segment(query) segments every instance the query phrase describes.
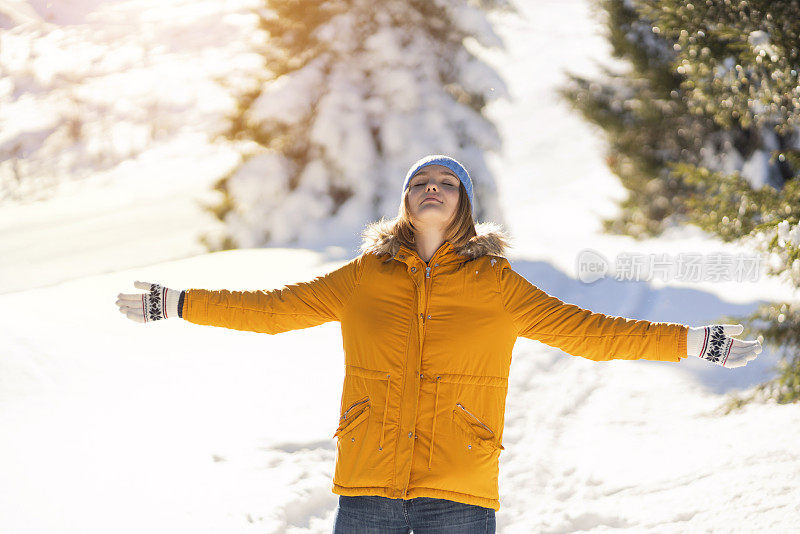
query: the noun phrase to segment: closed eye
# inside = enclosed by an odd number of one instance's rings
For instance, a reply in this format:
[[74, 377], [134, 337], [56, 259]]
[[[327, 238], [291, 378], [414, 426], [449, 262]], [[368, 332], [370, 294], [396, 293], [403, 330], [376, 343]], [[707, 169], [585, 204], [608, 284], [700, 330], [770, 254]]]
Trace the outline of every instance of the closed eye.
[[[419, 184], [414, 184], [410, 186], [412, 187], [417, 187], [425, 185], [424, 183], [417, 183]], [[442, 185], [446, 185], [450, 187], [456, 187], [456, 184], [450, 183], [445, 183]]]

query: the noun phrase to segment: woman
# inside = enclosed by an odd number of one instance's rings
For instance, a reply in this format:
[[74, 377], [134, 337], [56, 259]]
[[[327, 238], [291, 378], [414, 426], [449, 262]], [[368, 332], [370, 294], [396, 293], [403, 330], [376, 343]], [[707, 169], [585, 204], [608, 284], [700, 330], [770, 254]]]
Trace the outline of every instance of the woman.
[[434, 154], [414, 163], [405, 177], [398, 217], [393, 222], [377, 221], [364, 230], [360, 255], [341, 267], [314, 280], [263, 291], [174, 290], [138, 281], [135, 286], [150, 293], [119, 295], [120, 312], [142, 323], [176, 316], [197, 324], [274, 334], [333, 321], [341, 322], [345, 359], [345, 373], [338, 426], [336, 463], [332, 491], [340, 496], [333, 532], [433, 534], [495, 532], [495, 510], [499, 510], [498, 459], [502, 449], [505, 404], [512, 348], [520, 335], [592, 360], [643, 359], [677, 362], [690, 354], [730, 368], [744, 365], [762, 351], [758, 341], [738, 341], [729, 336], [741, 333], [741, 325], [712, 325], [695, 328], [675, 323], [659, 323], [598, 314], [548, 295], [513, 270], [504, 255], [508, 237], [490, 223], [474, 224], [472, 217], [473, 187], [467, 171], [456, 159]]

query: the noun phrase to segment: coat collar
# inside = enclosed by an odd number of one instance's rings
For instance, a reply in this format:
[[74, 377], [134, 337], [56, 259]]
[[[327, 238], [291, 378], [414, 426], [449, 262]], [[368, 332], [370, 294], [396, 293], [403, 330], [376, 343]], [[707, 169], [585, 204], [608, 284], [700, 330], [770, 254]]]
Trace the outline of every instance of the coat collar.
[[[490, 222], [483, 222], [475, 225], [477, 235], [471, 238], [465, 246], [455, 249], [449, 241], [445, 241], [431, 259], [437, 258], [440, 263], [462, 262], [486, 255], [505, 257], [505, 249], [509, 244], [509, 237], [498, 224]], [[394, 258], [407, 262], [410, 258], [415, 257], [421, 261], [417, 252], [401, 245], [391, 231], [394, 222], [382, 219], [367, 225], [362, 234], [363, 240], [360, 248], [362, 253], [370, 253], [378, 255], [389, 254], [388, 260]]]

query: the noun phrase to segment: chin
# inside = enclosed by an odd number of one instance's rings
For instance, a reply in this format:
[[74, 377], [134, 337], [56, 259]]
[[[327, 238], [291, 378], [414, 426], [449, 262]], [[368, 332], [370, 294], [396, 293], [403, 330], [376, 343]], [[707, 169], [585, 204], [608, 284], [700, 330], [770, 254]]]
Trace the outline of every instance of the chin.
[[421, 226], [431, 225], [440, 226], [444, 225], [450, 222], [452, 218], [452, 215], [450, 218], [444, 217], [440, 217], [432, 218], [434, 217], [425, 218], [421, 218], [417, 217], [415, 220], [418, 227]]

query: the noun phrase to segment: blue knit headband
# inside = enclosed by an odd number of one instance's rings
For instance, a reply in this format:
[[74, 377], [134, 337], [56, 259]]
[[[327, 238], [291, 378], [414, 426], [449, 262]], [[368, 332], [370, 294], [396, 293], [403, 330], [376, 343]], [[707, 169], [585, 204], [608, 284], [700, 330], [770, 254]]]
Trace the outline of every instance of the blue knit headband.
[[464, 186], [471, 205], [474, 210], [473, 201], [473, 187], [471, 179], [467, 171], [463, 165], [453, 158], [443, 155], [428, 155], [419, 160], [411, 167], [406, 176], [401, 194], [402, 195], [407, 188], [412, 177], [422, 168], [431, 165], [440, 165], [445, 167], [454, 172]]

